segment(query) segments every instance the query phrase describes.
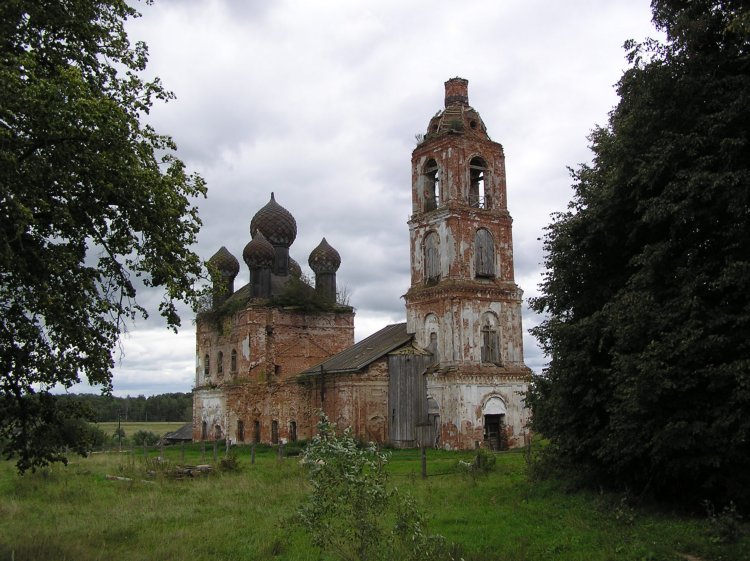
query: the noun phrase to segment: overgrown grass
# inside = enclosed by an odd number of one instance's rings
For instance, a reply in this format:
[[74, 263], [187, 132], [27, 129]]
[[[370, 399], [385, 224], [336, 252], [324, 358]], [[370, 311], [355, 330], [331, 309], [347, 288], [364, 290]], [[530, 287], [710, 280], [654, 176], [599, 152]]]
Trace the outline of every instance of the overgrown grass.
[[[293, 560], [328, 559], [313, 548], [309, 539], [294, 522], [294, 513], [308, 491], [305, 476], [296, 456], [279, 461], [275, 448], [257, 446], [255, 464], [250, 466], [250, 447], [237, 448], [239, 472], [214, 472], [208, 476], [182, 480], [168, 478], [168, 467], [180, 462], [180, 446], [166, 449], [166, 462], [155, 462], [156, 450], [145, 461], [141, 452], [98, 454], [86, 459], [72, 459], [69, 467], [57, 466], [20, 477], [10, 462], [0, 463], [0, 561], [49, 560], [238, 560]], [[457, 467], [458, 460], [470, 461], [473, 454], [428, 450], [428, 479], [422, 479], [418, 451], [392, 451], [389, 468], [391, 484], [413, 495], [430, 520], [430, 529], [461, 545], [466, 561], [503, 560], [680, 560], [685, 553], [704, 560], [741, 561], [750, 559], [748, 534], [736, 544], [714, 543], [706, 518], [693, 518], [625, 502], [621, 496], [586, 492], [567, 493], [563, 484], [552, 481], [534, 482], [528, 479], [522, 453], [499, 453], [494, 472], [470, 478]], [[185, 464], [212, 462], [212, 448], [208, 446], [202, 459], [200, 444], [191, 444], [185, 448]], [[106, 480], [106, 474], [128, 477], [132, 481]]]

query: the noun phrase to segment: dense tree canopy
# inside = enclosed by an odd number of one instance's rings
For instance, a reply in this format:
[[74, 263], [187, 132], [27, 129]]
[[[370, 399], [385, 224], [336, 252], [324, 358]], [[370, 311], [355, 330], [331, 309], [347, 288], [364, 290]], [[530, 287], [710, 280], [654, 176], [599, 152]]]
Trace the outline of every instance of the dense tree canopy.
[[69, 387], [84, 377], [107, 390], [111, 388], [112, 353], [127, 322], [147, 311], [136, 302], [136, 283], [164, 289], [159, 311], [173, 329], [180, 324], [175, 301], [195, 298], [194, 282], [201, 270], [200, 259], [189, 249], [201, 225], [192, 199], [206, 192], [201, 177], [186, 174], [183, 163], [174, 156], [174, 142], [141, 122], [155, 101], [172, 97], [157, 81], [146, 81], [139, 76], [146, 66], [147, 50], [143, 43], [129, 44], [123, 21], [138, 14], [124, 0], [8, 0], [0, 3], [0, 441], [6, 455], [18, 454], [21, 470], [61, 458], [66, 439], [54, 434], [54, 427], [78, 411], [48, 394], [52, 387]]
[[548, 370], [534, 381], [529, 397], [536, 429], [551, 439], [559, 455], [606, 481], [636, 490], [691, 500], [735, 500], [750, 504], [750, 139], [750, 10], [740, 0], [653, 0], [652, 5], [655, 25], [667, 33], [667, 42], [626, 43], [631, 64], [618, 85], [620, 100], [607, 125], [592, 132], [593, 163], [574, 170], [574, 197], [567, 212], [556, 215], [545, 236], [547, 274], [532, 307], [547, 319], [534, 331], [550, 358]]

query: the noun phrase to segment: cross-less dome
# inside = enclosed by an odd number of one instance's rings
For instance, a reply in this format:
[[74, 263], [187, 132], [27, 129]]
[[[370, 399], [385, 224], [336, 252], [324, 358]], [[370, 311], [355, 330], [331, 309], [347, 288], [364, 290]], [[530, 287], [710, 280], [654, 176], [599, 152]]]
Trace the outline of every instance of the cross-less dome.
[[238, 260], [229, 252], [225, 246], [222, 246], [208, 261], [209, 265], [224, 276], [234, 278], [239, 273], [240, 267]]
[[243, 259], [249, 268], [272, 268], [275, 257], [275, 251], [273, 247], [266, 238], [261, 231], [258, 230], [251, 241], [246, 245], [243, 251]]
[[296, 221], [290, 212], [276, 202], [273, 193], [271, 193], [271, 198], [269, 202], [255, 214], [251, 221], [250, 228], [251, 232], [261, 231], [269, 243], [275, 246], [289, 247], [296, 240], [297, 230]]
[[424, 138], [430, 138], [446, 134], [464, 134], [470, 136], [474, 136], [484, 139], [489, 139], [485, 126], [478, 112], [469, 105], [468, 98], [468, 80], [457, 77], [445, 82], [445, 109], [437, 113], [430, 121]]
[[335, 273], [339, 268], [341, 261], [340, 255], [333, 247], [329, 245], [324, 237], [319, 245], [311, 252], [308, 262], [310, 267], [316, 274], [327, 273]]

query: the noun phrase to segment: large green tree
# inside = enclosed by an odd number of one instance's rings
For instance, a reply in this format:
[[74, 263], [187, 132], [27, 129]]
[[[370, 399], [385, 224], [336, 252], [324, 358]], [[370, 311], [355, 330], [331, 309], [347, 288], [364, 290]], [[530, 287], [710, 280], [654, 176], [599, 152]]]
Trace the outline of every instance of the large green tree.
[[550, 359], [549, 368], [534, 380], [529, 396], [535, 429], [550, 438], [558, 454], [597, 480], [685, 500], [732, 499], [750, 503], [750, 138], [750, 11], [741, 0], [653, 0], [654, 24], [666, 33], [666, 42], [626, 43], [630, 65], [617, 86], [620, 99], [606, 127], [596, 128], [590, 137], [594, 161], [573, 171], [574, 197], [567, 212], [555, 215], [544, 239], [547, 271], [532, 307], [546, 318], [534, 331]]
[[206, 193], [202, 178], [186, 173], [184, 164], [175, 157], [173, 140], [143, 123], [154, 101], [172, 97], [157, 80], [147, 81], [140, 77], [148, 59], [144, 43], [130, 44], [123, 23], [139, 14], [124, 0], [6, 0], [0, 3], [0, 442], [6, 456], [17, 455], [20, 470], [63, 458], [65, 445], [82, 451], [81, 443], [57, 430], [68, 417], [82, 414], [79, 409], [55, 399], [48, 391], [54, 387], [69, 387], [83, 378], [107, 391], [111, 388], [112, 353], [128, 321], [147, 312], [136, 301], [136, 286], [162, 287], [164, 297], [158, 309], [173, 329], [180, 325], [175, 302], [195, 298], [194, 282], [202, 270], [199, 258], [189, 249], [201, 225], [193, 199]]

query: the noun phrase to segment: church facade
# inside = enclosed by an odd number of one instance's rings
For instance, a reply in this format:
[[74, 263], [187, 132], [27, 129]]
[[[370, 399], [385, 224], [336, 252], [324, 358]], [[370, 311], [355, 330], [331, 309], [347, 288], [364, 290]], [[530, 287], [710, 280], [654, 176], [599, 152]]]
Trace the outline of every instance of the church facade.
[[507, 208], [504, 152], [501, 145], [491, 140], [479, 113], [468, 104], [468, 81], [457, 77], [445, 82], [445, 107], [430, 120], [428, 128], [412, 155], [412, 212], [409, 220], [411, 284], [406, 294], [406, 322], [389, 326], [354, 345], [352, 308], [336, 302], [336, 272], [341, 262], [337, 252], [324, 239], [308, 258], [316, 282], [306, 283], [288, 252], [297, 232], [293, 216], [272, 199], [251, 221], [251, 239], [243, 253], [251, 281], [236, 292], [232, 288], [240, 264], [224, 247], [209, 261], [214, 281], [214, 306], [197, 317], [197, 358], [193, 432], [194, 439], [229, 438], [236, 442], [276, 442], [311, 438], [321, 410], [340, 427], [351, 426], [358, 439], [405, 447], [424, 445], [447, 448], [473, 448], [478, 441], [494, 449], [523, 445], [528, 412], [522, 402], [530, 373], [523, 360], [521, 313], [522, 293], [514, 280], [511, 218]]

